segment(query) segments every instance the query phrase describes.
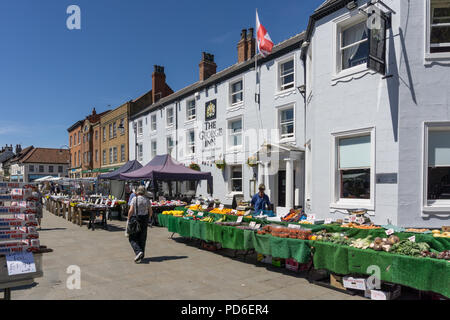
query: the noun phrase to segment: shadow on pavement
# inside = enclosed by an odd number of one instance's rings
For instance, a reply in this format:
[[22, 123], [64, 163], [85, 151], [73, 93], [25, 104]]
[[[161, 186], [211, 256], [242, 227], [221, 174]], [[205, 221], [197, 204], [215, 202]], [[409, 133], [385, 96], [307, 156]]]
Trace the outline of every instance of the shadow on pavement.
[[188, 256], [160, 256], [162, 257], [158, 257], [144, 258], [141, 262], [141, 264], [148, 264], [151, 262], [161, 262], [173, 260], [177, 260], [184, 259], [188, 258]]
[[67, 228], [43, 228], [41, 229], [37, 229], [38, 232], [53, 231], [58, 231], [67, 230]]

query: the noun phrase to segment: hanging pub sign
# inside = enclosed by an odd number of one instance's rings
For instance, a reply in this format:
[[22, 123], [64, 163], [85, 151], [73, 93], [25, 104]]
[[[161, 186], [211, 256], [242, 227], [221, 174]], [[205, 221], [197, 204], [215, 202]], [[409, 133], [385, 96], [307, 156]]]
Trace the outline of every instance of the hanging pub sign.
[[210, 121], [216, 119], [217, 103], [217, 99], [210, 101], [205, 104], [205, 121]]
[[385, 76], [386, 72], [386, 38], [387, 28], [389, 28], [390, 15], [387, 15], [377, 8], [372, 6], [368, 13], [368, 22], [367, 22], [369, 37], [369, 50], [367, 64], [368, 69], [373, 70]]

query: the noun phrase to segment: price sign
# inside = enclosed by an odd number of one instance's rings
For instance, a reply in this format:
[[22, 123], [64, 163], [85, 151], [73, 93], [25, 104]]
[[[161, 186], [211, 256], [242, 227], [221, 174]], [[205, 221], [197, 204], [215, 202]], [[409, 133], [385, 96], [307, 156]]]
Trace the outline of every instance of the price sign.
[[222, 203], [219, 207], [220, 210], [223, 210], [224, 209], [224, 205]]
[[202, 205], [202, 209], [205, 210], [209, 209], [208, 208], [208, 205]]
[[288, 228], [300, 230], [301, 228], [301, 226], [299, 225], [290, 224], [289, 223]]
[[310, 221], [312, 221], [316, 219], [316, 218], [315, 214], [308, 214], [307, 216], [307, 220]]
[[198, 199], [195, 203], [196, 205], [200, 205], [200, 201]]
[[257, 224], [254, 228], [255, 229], [259, 229], [261, 226], [261, 224]]
[[189, 210], [188, 208], [187, 213], [190, 215], [194, 214], [194, 213], [190, 208]]
[[199, 212], [197, 215], [197, 216], [202, 217], [204, 216], [204, 213], [203, 212]]
[[386, 230], [386, 234], [389, 236], [395, 233], [396, 232], [392, 229], [388, 229], [390, 230]]
[[248, 225], [252, 228], [254, 228], [256, 226], [256, 222], [252, 222]]
[[115, 207], [116, 203], [116, 200], [113, 200], [111, 204], [111, 208]]
[[332, 219], [328, 218], [326, 219], [325, 220], [325, 224], [331, 224], [333, 222]]
[[249, 210], [245, 212], [245, 215], [250, 215], [251, 214], [251, 210]]
[[413, 236], [409, 238], [408, 237], [409, 241], [414, 242], [416, 242], [416, 238], [417, 237]]
[[243, 216], [239, 216], [237, 220], [237, 223], [241, 223], [243, 220]]
[[230, 212], [233, 214], [237, 214], [237, 210], [234, 209]]
[[354, 215], [353, 215], [349, 217], [350, 222], [356, 222], [357, 217]]
[[29, 252], [24, 253], [20, 253], [8, 255], [6, 256], [8, 275], [10, 276], [31, 273], [36, 273], [36, 267], [33, 254]]
[[356, 223], [360, 224], [364, 224], [365, 220], [365, 219], [361, 217], [357, 217], [359, 218], [356, 218]]

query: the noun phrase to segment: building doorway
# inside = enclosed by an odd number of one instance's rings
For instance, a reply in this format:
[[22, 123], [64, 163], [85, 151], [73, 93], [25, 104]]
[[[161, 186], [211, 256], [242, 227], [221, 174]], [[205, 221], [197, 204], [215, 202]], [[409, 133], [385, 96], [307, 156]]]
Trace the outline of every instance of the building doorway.
[[[281, 207], [286, 207], [286, 172], [287, 171], [283, 170], [278, 172], [278, 206]], [[292, 195], [295, 195], [295, 189], [296, 183], [295, 181], [296, 173], [294, 169], [293, 176], [293, 184]]]

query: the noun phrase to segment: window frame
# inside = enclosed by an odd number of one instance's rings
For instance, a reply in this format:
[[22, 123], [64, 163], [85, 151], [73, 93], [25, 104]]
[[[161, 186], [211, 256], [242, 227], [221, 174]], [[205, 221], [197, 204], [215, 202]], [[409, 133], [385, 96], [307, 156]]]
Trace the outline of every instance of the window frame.
[[144, 120], [141, 119], [137, 120], [136, 126], [137, 134], [138, 137], [143, 136], [143, 121]]
[[[227, 138], [228, 142], [227, 144], [229, 149], [233, 150], [235, 149], [239, 149], [243, 148], [244, 140], [243, 142], [244, 136], [244, 131], [243, 118], [244, 117], [241, 116], [229, 119], [228, 118], [227, 129], [227, 133], [228, 131]], [[231, 124], [238, 121], [242, 122], [241, 123], [241, 129], [240, 133], [233, 133], [232, 130]], [[237, 145], [232, 144], [233, 140], [233, 137], [238, 135], [242, 136], [241, 137], [241, 144]]]
[[[295, 54], [291, 55], [282, 59], [277, 62], [277, 74], [276, 72], [277, 80], [277, 93], [281, 93], [288, 92], [295, 90], [296, 86], [297, 77], [296, 72], [297, 74], [297, 67], [296, 63]], [[283, 64], [285, 64], [292, 60], [293, 62], [293, 75], [294, 77], [291, 88], [283, 89], [283, 86], [287, 86], [286, 84], [282, 86], [281, 79], [281, 68]], [[285, 75], [284, 77], [285, 77], [289, 75]], [[291, 83], [287, 84], [290, 85]]]
[[427, 216], [431, 214], [442, 214], [447, 217], [450, 216], [450, 199], [446, 200], [428, 200], [428, 162], [429, 148], [428, 150], [429, 142], [429, 132], [431, 128], [433, 132], [434, 131], [450, 131], [450, 121], [438, 121], [434, 122], [433, 121], [429, 122], [424, 122], [423, 133], [423, 177], [422, 190], [423, 194], [422, 209], [422, 216]]
[[120, 152], [121, 154], [121, 158], [120, 156], [121, 162], [125, 162], [126, 161], [126, 157], [125, 144], [122, 144], [120, 148], [121, 148]]
[[[174, 140], [172, 136], [167, 136], [166, 139], [166, 146], [167, 152], [170, 156], [171, 155], [173, 150], [175, 146]], [[169, 138], [172, 142], [172, 146], [170, 148], [169, 145]]]
[[[242, 77], [240, 77], [231, 81], [230, 80], [229, 89], [229, 106], [232, 107], [240, 106], [240, 105], [244, 104], [244, 82], [244, 78]], [[242, 88], [240, 91], [234, 92], [233, 91], [233, 85], [239, 82], [240, 82], [242, 83]], [[238, 95], [238, 94], [242, 94], [242, 100], [237, 102], [233, 103], [233, 96]]]
[[[151, 128], [150, 127], [151, 132], [156, 132], [157, 130], [157, 114], [155, 113], [150, 116]], [[153, 118], [154, 116], [154, 121], [155, 119], [154, 123], [153, 122]], [[153, 128], [153, 124], [154, 124], [154, 130]]]
[[144, 151], [143, 147], [143, 143], [141, 142], [142, 143], [138, 143], [137, 150], [137, 160], [140, 162], [144, 161], [143, 160]]
[[[243, 166], [242, 164], [238, 164], [236, 165], [231, 165], [229, 166], [228, 185], [228, 189], [229, 193], [243, 193], [244, 191], [244, 173]], [[240, 180], [241, 182], [241, 191], [234, 191], [233, 188], [233, 181], [236, 180]], [[241, 177], [240, 179], [236, 178], [233, 178], [233, 173], [235, 168], [240, 168], [241, 170]]]
[[103, 165], [107, 165], [107, 150], [105, 149], [103, 149], [102, 157], [102, 161]]
[[424, 29], [425, 35], [425, 61], [430, 60], [446, 60], [450, 59], [450, 52], [432, 53], [431, 52], [431, 29], [432, 29], [431, 25], [432, 21], [431, 20], [432, 0], [425, 0], [424, 3], [425, 6], [424, 11], [426, 16], [425, 17], [425, 31]]
[[[193, 99], [188, 99], [186, 102], [186, 122], [192, 121], [196, 120], [197, 114], [197, 109], [196, 100], [195, 98]], [[192, 110], [191, 102], [192, 103], [193, 101], [193, 105], [194, 115], [190, 114], [190, 110]]]
[[[172, 128], [174, 126], [175, 120], [175, 115], [174, 108], [173, 106], [171, 107], [167, 107], [166, 110], [166, 127], [168, 128]], [[169, 110], [173, 111], [172, 112], [172, 116], [170, 117], [172, 120], [172, 121], [169, 125]]]
[[[186, 156], [191, 157], [189, 156], [194, 156], [196, 152], [195, 137], [195, 129], [191, 129], [186, 131]], [[192, 131], [193, 133], [193, 140], [191, 143], [190, 139], [190, 135]], [[193, 153], [192, 151], [192, 147], [194, 148]]]
[[157, 156], [157, 141], [158, 140], [154, 139], [153, 140], [152, 139], [150, 143], [151, 151], [151, 159], [152, 159]]
[[[333, 172], [331, 184], [331, 191], [330, 208], [335, 209], [365, 209], [369, 211], [369, 214], [373, 215], [375, 211], [376, 187], [376, 130], [374, 126], [369, 128], [365, 128], [335, 133], [331, 133], [331, 150], [330, 148], [332, 172]], [[371, 140], [371, 153], [370, 157], [371, 161], [370, 170], [370, 175], [371, 179], [370, 184], [370, 199], [353, 199], [341, 198], [341, 179], [339, 167], [339, 139], [346, 138], [351, 138], [365, 136], [370, 135]]]
[[[296, 105], [294, 104], [288, 104], [290, 105], [286, 105], [278, 107], [277, 109], [276, 122], [277, 120], [276, 127], [279, 131], [279, 137], [278, 135], [279, 142], [295, 142], [296, 140], [296, 132], [297, 134], [296, 127]], [[293, 127], [294, 131], [292, 135], [292, 136], [283, 137], [282, 135], [281, 124], [281, 113], [286, 110], [293, 108]]]

